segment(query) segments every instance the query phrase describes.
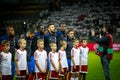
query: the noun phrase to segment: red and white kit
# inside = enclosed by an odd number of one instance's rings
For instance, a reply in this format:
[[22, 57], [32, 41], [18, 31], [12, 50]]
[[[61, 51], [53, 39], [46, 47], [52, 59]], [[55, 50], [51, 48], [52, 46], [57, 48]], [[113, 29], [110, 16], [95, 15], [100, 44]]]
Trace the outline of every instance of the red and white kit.
[[61, 63], [62, 68], [64, 71], [63, 73], [60, 69], [59, 75], [63, 75], [67, 73], [68, 63], [67, 64], [66, 51], [64, 50], [59, 50], [58, 53], [59, 59]]
[[83, 73], [87, 73], [88, 67], [88, 55], [89, 49], [90, 48], [86, 47], [85, 48], [81, 46], [79, 49], [80, 49], [80, 55], [81, 63], [81, 67], [80, 72]]
[[[55, 65], [57, 69], [58, 67], [59, 69], [59, 64], [58, 59], [59, 61], [58, 54], [57, 52], [53, 53], [54, 52], [50, 52], [49, 54], [49, 58], [51, 62], [52, 60]], [[51, 63], [50, 61], [50, 74], [49, 78], [52, 79], [58, 79], [59, 75], [58, 77], [58, 72], [56, 72], [52, 64]]]
[[71, 62], [71, 73], [78, 72], [79, 72], [80, 68], [79, 70], [80, 60], [80, 49], [78, 48], [74, 48], [74, 46], [71, 50], [71, 57], [74, 57], [74, 61], [76, 66], [76, 69], [74, 69], [72, 59]]
[[27, 66], [26, 68], [27, 64], [27, 51], [26, 50], [22, 50], [18, 49], [16, 52], [16, 58], [18, 61], [18, 67], [20, 72], [20, 76], [26, 76], [26, 72]]
[[10, 52], [6, 53], [5, 52], [1, 52], [0, 55], [0, 70], [2, 77], [3, 80], [8, 79], [8, 76], [10, 80], [12, 79], [10, 79], [12, 74], [11, 69], [11, 62], [12, 56]]
[[[47, 60], [47, 52], [44, 50], [41, 51], [37, 50], [34, 52], [34, 60], [38, 62], [39, 66], [42, 71], [42, 72], [46, 69], [47, 65], [46, 58]], [[36, 74], [35, 75], [36, 79], [42, 79], [42, 80], [46, 78], [46, 73], [42, 74], [44, 73], [40, 73], [40, 72], [36, 65], [35, 66], [35, 72]]]

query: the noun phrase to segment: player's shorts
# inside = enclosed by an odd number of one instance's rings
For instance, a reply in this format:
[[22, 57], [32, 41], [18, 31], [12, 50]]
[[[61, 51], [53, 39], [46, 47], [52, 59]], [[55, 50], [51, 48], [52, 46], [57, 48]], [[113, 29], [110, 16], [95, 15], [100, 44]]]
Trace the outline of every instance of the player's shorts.
[[26, 76], [27, 74], [26, 75], [26, 70], [20, 70], [20, 76]]
[[12, 80], [12, 75], [2, 75], [2, 80]]
[[72, 65], [71, 68], [71, 73], [78, 73], [80, 70], [79, 64], [77, 67], [76, 65], [76, 70]]
[[67, 72], [67, 68], [63, 68], [64, 72], [63, 73], [60, 69], [59, 73], [59, 76], [64, 76]]
[[52, 70], [51, 72], [50, 70], [49, 79], [58, 79], [59, 75], [58, 76], [59, 73], [54, 70]]
[[35, 79], [39, 79], [46, 80], [46, 77], [47, 73], [35, 73]]
[[16, 78], [26, 78], [26, 74], [27, 76], [26, 71], [27, 70], [19, 70], [20, 74], [21, 75], [16, 75]]
[[88, 69], [88, 65], [81, 65], [80, 73], [87, 73]]

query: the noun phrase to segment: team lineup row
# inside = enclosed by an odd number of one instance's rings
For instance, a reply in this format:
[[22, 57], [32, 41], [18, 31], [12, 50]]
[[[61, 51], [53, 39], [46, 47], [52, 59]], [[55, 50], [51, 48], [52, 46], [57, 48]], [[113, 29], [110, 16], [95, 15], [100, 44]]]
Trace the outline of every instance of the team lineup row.
[[[38, 79], [46, 79], [47, 73], [48, 71], [46, 70], [49, 70], [49, 79], [62, 79], [60, 80], [66, 79], [66, 75], [68, 71], [71, 73], [71, 79], [75, 79], [77, 80], [83, 75], [79, 76], [77, 75], [80, 73], [87, 75], [83, 73], [87, 73], [87, 67], [88, 51], [89, 51], [88, 47], [86, 47], [87, 42], [86, 39], [83, 39], [82, 42], [82, 46], [80, 47], [78, 47], [79, 43], [79, 40], [75, 39], [73, 41], [73, 48], [71, 50], [71, 62], [70, 66], [68, 66], [66, 54], [66, 52], [65, 50], [67, 46], [67, 42], [63, 40], [61, 41], [60, 42], [60, 46], [61, 46], [59, 51], [57, 52], [56, 53], [57, 47], [56, 43], [50, 43], [51, 52], [50, 50], [49, 54], [47, 58], [47, 53], [44, 49], [44, 41], [40, 39], [37, 40], [37, 45], [38, 49], [34, 52], [35, 68], [35, 78]], [[15, 58], [17, 77], [18, 75], [17, 79], [27, 75], [28, 74], [27, 61], [27, 51], [25, 50], [26, 44], [26, 40], [24, 39], [19, 39], [18, 44], [20, 49], [16, 50]], [[10, 45], [9, 41], [5, 40], [3, 42], [2, 40], [3, 52], [2, 51], [0, 55], [1, 57], [1, 71], [2, 75], [11, 75], [11, 59], [12, 57], [10, 51], [9, 53]], [[6, 76], [1, 76], [4, 78]], [[6, 68], [7, 66], [7, 70]], [[5, 79], [1, 79], [3, 80]]]

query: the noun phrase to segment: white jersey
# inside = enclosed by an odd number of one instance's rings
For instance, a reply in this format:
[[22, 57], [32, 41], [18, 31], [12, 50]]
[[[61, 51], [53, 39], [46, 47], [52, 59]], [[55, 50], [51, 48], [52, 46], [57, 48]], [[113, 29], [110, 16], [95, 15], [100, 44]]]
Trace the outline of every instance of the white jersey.
[[[34, 53], [34, 60], [38, 62], [40, 69], [43, 71], [46, 69], [47, 65], [46, 66], [47, 62], [46, 61], [47, 57], [47, 53], [44, 49], [43, 51], [36, 50]], [[35, 66], [35, 72], [40, 72], [36, 65]]]
[[85, 48], [81, 46], [79, 49], [80, 49], [80, 53], [81, 65], [88, 65], [88, 55], [89, 49], [90, 48], [86, 47]]
[[[59, 64], [58, 59], [59, 61], [58, 57], [58, 53], [57, 52], [53, 53], [54, 52], [49, 52], [49, 58], [51, 62], [52, 60], [55, 65], [57, 69], [58, 67], [59, 69]], [[50, 70], [55, 70], [52, 64], [51, 63], [50, 61]]]
[[0, 70], [3, 76], [4, 75], [12, 75], [11, 70], [11, 62], [12, 56], [10, 52], [6, 53], [5, 52], [1, 52], [0, 55]]
[[[75, 65], [80, 65], [80, 49], [78, 48], [74, 48], [74, 46], [71, 50], [71, 56], [75, 58], [74, 59]], [[72, 60], [71, 62], [71, 66], [73, 66]]]
[[67, 68], [68, 66], [66, 55], [66, 51], [59, 50], [58, 53], [59, 59], [61, 63], [62, 67], [63, 68]]
[[18, 61], [18, 69], [21, 70], [26, 70], [27, 68], [26, 69], [27, 63], [27, 51], [25, 50], [21, 51], [23, 50], [18, 49], [16, 52], [16, 58]]

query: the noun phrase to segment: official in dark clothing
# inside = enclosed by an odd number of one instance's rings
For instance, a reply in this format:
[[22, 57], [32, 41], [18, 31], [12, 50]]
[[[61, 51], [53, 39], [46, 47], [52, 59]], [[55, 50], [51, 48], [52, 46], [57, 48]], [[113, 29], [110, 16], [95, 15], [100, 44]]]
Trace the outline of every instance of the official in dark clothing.
[[72, 30], [68, 30], [67, 37], [67, 43], [66, 54], [69, 68], [69, 72], [70, 71], [71, 61], [71, 50], [73, 47], [74, 34], [74, 31]]
[[37, 48], [37, 37], [36, 39], [35, 34], [33, 30], [28, 30], [24, 38], [25, 38], [26, 42], [27, 42], [26, 46], [25, 50], [26, 48], [27, 54], [27, 58], [28, 66], [29, 74], [33, 73], [35, 68], [34, 59], [33, 55], [35, 51]]
[[109, 32], [109, 26], [105, 25], [104, 25], [102, 29], [102, 30], [104, 34], [101, 38], [96, 37], [95, 35], [95, 31], [92, 30], [91, 32], [92, 38], [92, 40], [96, 42], [98, 45], [98, 47], [96, 53], [98, 55], [101, 57], [101, 61], [105, 76], [106, 80], [110, 80], [110, 69], [109, 64], [110, 66], [110, 60], [112, 59], [113, 51], [113, 40], [112, 36]]

